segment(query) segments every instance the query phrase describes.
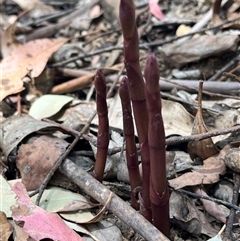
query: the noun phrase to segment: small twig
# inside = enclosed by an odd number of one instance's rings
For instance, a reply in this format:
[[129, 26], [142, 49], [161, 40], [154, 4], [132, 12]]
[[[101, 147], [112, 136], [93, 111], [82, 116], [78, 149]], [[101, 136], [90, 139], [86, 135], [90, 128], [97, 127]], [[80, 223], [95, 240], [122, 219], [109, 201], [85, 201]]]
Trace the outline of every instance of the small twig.
[[[210, 131], [206, 133], [199, 134], [187, 136], [176, 136], [170, 137], [166, 139], [166, 145], [176, 145], [187, 142], [192, 141], [198, 141], [209, 138], [215, 136], [222, 135], [230, 133], [234, 133], [238, 131], [240, 131], [240, 125], [238, 125], [236, 126], [224, 129], [214, 131]], [[112, 155], [117, 153], [121, 151], [121, 148], [112, 148], [114, 149], [109, 149], [109, 155]], [[139, 143], [138, 145], [137, 143], [137, 148], [140, 149]]]
[[[234, 18], [236, 19], [226, 21], [214, 27], [205, 28], [200, 30], [196, 31], [180, 36], [173, 37], [168, 39], [168, 40], [152, 42], [148, 43], [139, 44], [139, 48], [141, 49], [145, 49], [150, 47], [154, 47], [161, 46], [165, 44], [170, 43], [176, 40], [189, 36], [193, 36], [194, 34], [201, 33], [221, 27], [225, 24], [226, 24], [239, 20], [240, 18], [238, 17], [239, 18]], [[62, 66], [71, 62], [73, 62], [77, 60], [85, 58], [90, 57], [115, 50], [121, 50], [123, 49], [123, 45], [119, 46], [111, 46], [104, 48], [99, 49], [95, 51], [93, 51], [89, 53], [82, 54], [72, 58], [69, 58], [68, 60], [53, 64], [52, 67], [57, 67]]]
[[[231, 207], [230, 213], [227, 221], [226, 228], [224, 235], [224, 240], [227, 239], [232, 240], [231, 238], [231, 234], [234, 220], [235, 212], [235, 208], [233, 207]], [[239, 194], [240, 182], [240, 174], [236, 173], [234, 179], [234, 185], [233, 192], [232, 205], [237, 206], [238, 198]], [[240, 208], [236, 210], [239, 210], [240, 212]]]
[[[240, 125], [236, 125], [236, 126], [231, 127], [214, 131], [210, 131], [206, 133], [193, 135], [187, 136], [176, 136], [170, 137], [166, 139], [166, 145], [176, 145], [187, 142], [192, 141], [197, 141], [220, 135], [222, 135], [232, 133], [239, 131], [240, 131]], [[42, 119], [47, 122], [53, 123], [58, 126], [58, 128], [65, 133], [69, 133], [73, 135], [74, 136], [78, 136], [80, 132], [69, 127], [67, 127], [61, 124], [59, 124], [51, 120], [47, 119]], [[113, 147], [115, 148], [108, 149], [108, 155], [113, 155], [121, 151], [122, 147]], [[90, 142], [95, 146], [96, 146], [96, 139], [93, 138], [85, 134], [82, 134], [82, 137], [86, 140]], [[136, 148], [140, 149], [140, 147], [138, 143]]]
[[[212, 82], [205, 82], [204, 85], [204, 89], [209, 89], [213, 91], [211, 91], [203, 90], [202, 93], [214, 97], [229, 98], [233, 98], [240, 99], [240, 97], [236, 96], [226, 95], [217, 93], [217, 91], [223, 93], [228, 93], [234, 90], [234, 87], [236, 87], [236, 85], [235, 86], [231, 85], [229, 89], [229, 86], [225, 83], [227, 82], [222, 83], [222, 85], [221, 87], [219, 82], [218, 84], [218, 88], [216, 88], [216, 81]], [[170, 80], [162, 79], [162, 81], [172, 84], [174, 86], [179, 86], [181, 90], [182, 89], [186, 89], [194, 92], [198, 92], [199, 89], [197, 85], [198, 81], [186, 80]], [[239, 86], [240, 88], [240, 85], [237, 83], [236, 82], [237, 86]], [[162, 84], [164, 87], [164, 83]]]
[[[240, 69], [240, 64], [238, 64], [235, 68], [231, 69], [228, 73], [232, 74]], [[224, 75], [224, 72], [222, 76], [219, 80], [219, 82], [223, 81], [227, 76]], [[240, 59], [239, 58], [239, 60], [240, 60]]]
[[234, 79], [240, 83], [240, 78], [235, 75], [231, 73], [223, 72], [223, 76], [226, 76]]
[[193, 141], [198, 141], [209, 138], [215, 136], [222, 135], [230, 133], [233, 133], [237, 131], [240, 131], [240, 125], [238, 125], [236, 126], [224, 129], [213, 131], [212, 131], [205, 133], [194, 135], [189, 136], [185, 136], [177, 137], [178, 136], [171, 137], [166, 139], [166, 144], [169, 145], [175, 145], [186, 142]]
[[[197, 108], [198, 106], [198, 104], [197, 103], [192, 101], [193, 102], [188, 101], [176, 96], [163, 92], [161, 92], [161, 96], [166, 97], [173, 100], [184, 103]], [[202, 109], [206, 110], [213, 113], [219, 114], [223, 113], [221, 111], [214, 109], [210, 107], [202, 106]]]
[[181, 39], [185, 41], [184, 38], [193, 36], [193, 35], [206, 32], [207, 31], [217, 29], [220, 27], [224, 26], [226, 24], [236, 21], [240, 19], [239, 17], [235, 18], [236, 19], [226, 21], [216, 26], [200, 29], [201, 30], [192, 31], [184, 35], [178, 36], [173, 37], [166, 40], [162, 40], [149, 43], [144, 43], [139, 46], [141, 48], [145, 48], [161, 46], [165, 44], [173, 42], [179, 39]]
[[214, 202], [222, 204], [227, 207], [232, 208], [232, 209], [240, 211], [240, 207], [239, 207], [235, 204], [230, 203], [219, 199], [207, 196], [201, 195], [191, 192], [187, 191], [183, 189], [179, 189], [175, 190], [174, 188], [175, 191], [186, 194], [189, 196], [192, 196], [194, 198], [204, 199]]
[[225, 72], [233, 66], [236, 62], [237, 61], [239, 60], [240, 56], [239, 54], [238, 56], [237, 56], [234, 58], [227, 64], [221, 69], [216, 72], [212, 77], [207, 80], [208, 81], [212, 81], [216, 79], [220, 76], [221, 76], [223, 72]]

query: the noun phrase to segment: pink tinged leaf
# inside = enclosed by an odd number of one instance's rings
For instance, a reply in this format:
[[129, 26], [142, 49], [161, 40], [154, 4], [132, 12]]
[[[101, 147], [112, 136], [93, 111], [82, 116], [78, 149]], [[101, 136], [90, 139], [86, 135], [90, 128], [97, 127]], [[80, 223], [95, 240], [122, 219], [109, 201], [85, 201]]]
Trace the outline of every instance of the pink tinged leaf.
[[11, 206], [13, 220], [18, 221], [24, 221], [23, 231], [27, 233], [31, 237], [35, 240], [39, 240], [43, 239], [48, 238], [55, 240], [66, 241], [64, 240], [80, 241], [84, 241], [80, 236], [67, 226], [61, 218], [57, 214], [48, 212], [35, 205], [31, 203], [31, 201], [23, 184], [19, 182], [13, 186], [12, 190], [16, 193], [18, 200], [17, 199], [18, 206]]
[[164, 17], [164, 15], [161, 9], [158, 4], [158, 0], [149, 0], [149, 6], [151, 14], [153, 15], [160, 20], [162, 20]]

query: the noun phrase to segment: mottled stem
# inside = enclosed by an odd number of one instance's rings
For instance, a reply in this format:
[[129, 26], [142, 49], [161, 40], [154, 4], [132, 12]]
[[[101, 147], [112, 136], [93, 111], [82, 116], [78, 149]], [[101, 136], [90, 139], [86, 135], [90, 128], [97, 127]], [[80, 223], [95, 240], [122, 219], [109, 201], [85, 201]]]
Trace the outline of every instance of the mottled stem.
[[165, 139], [165, 134], [162, 116], [161, 111], [161, 101], [159, 81], [160, 76], [157, 61], [154, 54], [150, 54], [147, 59], [147, 60], [144, 72], [146, 82], [145, 89], [146, 95], [149, 120], [148, 137], [150, 153], [150, 167], [151, 171], [150, 184], [150, 197], [152, 205], [153, 223], [161, 232], [168, 237], [170, 236], [170, 229], [169, 206], [169, 197], [168, 184], [166, 176], [166, 162]]
[[121, 100], [123, 116], [123, 124], [124, 134], [126, 142], [126, 153], [127, 165], [129, 174], [131, 189], [131, 204], [137, 211], [139, 208], [139, 204], [136, 198], [136, 190], [141, 184], [139, 169], [138, 157], [137, 152], [135, 140], [134, 129], [132, 114], [128, 84], [128, 78], [123, 76], [119, 90], [119, 93]]
[[150, 165], [149, 158], [148, 135], [148, 117], [147, 112], [146, 99], [144, 89], [144, 83], [139, 62], [139, 42], [137, 29], [135, 19], [135, 6], [133, 0], [120, 0], [120, 19], [124, 41], [124, 49], [125, 63], [129, 84], [130, 96], [133, 108], [133, 112], [140, 144], [141, 146], [142, 174], [142, 191], [140, 199], [140, 211], [144, 217], [150, 221], [152, 221], [151, 212], [151, 204], [149, 195], [150, 179]]
[[104, 75], [101, 70], [97, 70], [97, 72], [94, 81], [96, 92], [96, 102], [97, 108], [98, 122], [98, 126], [97, 147], [96, 160], [93, 173], [94, 176], [98, 181], [102, 182], [103, 178], [106, 161], [107, 157], [109, 140], [109, 132], [108, 111], [106, 99], [106, 81]]

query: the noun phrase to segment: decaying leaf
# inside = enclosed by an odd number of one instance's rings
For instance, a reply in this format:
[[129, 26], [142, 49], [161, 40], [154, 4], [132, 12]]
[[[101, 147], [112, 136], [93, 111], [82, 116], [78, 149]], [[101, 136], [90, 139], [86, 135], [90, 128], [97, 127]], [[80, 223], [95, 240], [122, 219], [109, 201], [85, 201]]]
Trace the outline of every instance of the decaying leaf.
[[[39, 206], [45, 210], [51, 212], [73, 212], [80, 213], [81, 214], [80, 210], [86, 210], [94, 207], [99, 205], [91, 203], [87, 198], [82, 195], [81, 194], [72, 192], [66, 189], [60, 188], [61, 187], [48, 186], [44, 191]], [[33, 195], [35, 196], [31, 197], [32, 202], [36, 202], [37, 195]]]
[[216, 235], [217, 234], [217, 230], [211, 226], [211, 225], [204, 214], [196, 208], [196, 207], [193, 201], [185, 196], [174, 191], [173, 191], [170, 196], [170, 217], [174, 223], [175, 223], [181, 227], [182, 229], [186, 230], [193, 235], [196, 236], [200, 235], [201, 233], [210, 236]]
[[4, 121], [0, 123], [0, 147], [2, 150], [6, 159], [7, 159], [9, 155], [13, 150], [15, 148], [22, 142], [24, 138], [31, 134], [39, 131], [52, 130], [58, 130], [59, 128], [53, 124], [52, 124], [37, 120], [28, 115], [23, 114], [21, 115], [11, 116]]
[[12, 189], [16, 194], [18, 198], [17, 202], [17, 206], [14, 206], [11, 208], [12, 212], [12, 217], [14, 221], [20, 221], [24, 222], [23, 226], [23, 230], [31, 237], [36, 240], [40, 240], [42, 239], [49, 238], [55, 240], [63, 241], [70, 240], [83, 241], [83, 239], [67, 226], [64, 222], [57, 214], [48, 212], [35, 205], [33, 205], [22, 183], [19, 182], [14, 185]]
[[[222, 223], [226, 223], [226, 216], [224, 210], [221, 209], [219, 205], [218, 205], [214, 202], [209, 200], [203, 199], [201, 199], [202, 202], [204, 207], [207, 212], [218, 220], [222, 222]], [[195, 193], [200, 194], [198, 195], [206, 196], [208, 197], [207, 193], [203, 190], [198, 187], [193, 187]]]
[[0, 63], [0, 67], [2, 71], [0, 90], [1, 94], [0, 96], [0, 100], [4, 99], [7, 95], [15, 94], [21, 92], [24, 88], [22, 79], [28, 74], [33, 78], [38, 76], [43, 70], [50, 56], [68, 40], [66, 39], [39, 39], [25, 43], [27, 44], [20, 45], [15, 49]]
[[34, 190], [40, 187], [45, 178], [61, 155], [62, 155], [69, 144], [65, 140], [61, 139], [48, 135], [43, 135], [39, 136], [35, 135], [37, 136], [32, 137], [28, 140], [26, 144], [22, 144], [19, 148], [17, 158], [17, 167], [21, 173], [22, 181], [28, 191]]
[[0, 189], [1, 203], [0, 207], [0, 211], [5, 213], [8, 218], [11, 217], [11, 212], [10, 208], [15, 202], [15, 193], [11, 190], [11, 186], [10, 185], [5, 178], [1, 175], [0, 176], [0, 184], [1, 182]]
[[214, 183], [218, 181], [220, 177], [218, 176], [224, 174], [226, 169], [226, 166], [223, 160], [223, 159], [225, 155], [226, 154], [224, 149], [217, 155], [215, 155], [205, 160], [203, 165], [194, 167], [194, 171], [185, 173], [182, 175], [176, 178], [169, 180], [169, 182], [170, 186], [176, 189], [178, 189], [187, 186], [192, 186], [204, 184], [210, 184]]
[[[210, 157], [218, 152], [211, 138], [207, 138], [199, 141], [190, 141], [188, 144], [188, 151], [190, 155], [190, 156], [193, 160], [197, 157], [199, 157], [203, 160], [204, 160], [209, 157]], [[199, 84], [198, 106], [198, 110], [194, 120], [192, 132], [191, 135], [198, 134], [202, 134], [208, 132], [207, 128], [204, 122], [202, 115], [202, 91], [203, 81], [200, 81]]]
[[0, 211], [0, 229], [1, 239], [2, 241], [7, 240], [5, 241], [9, 240], [10, 235], [11, 235], [13, 230], [12, 226], [7, 219], [6, 214], [4, 212]]
[[15, 26], [18, 20], [18, 18], [16, 18], [15, 22], [13, 24], [9, 25], [7, 29], [6, 29], [1, 37], [1, 52], [3, 56], [4, 57], [5, 57], [14, 50], [20, 45], [16, 39], [14, 34], [15, 32]]
[[[162, 100], [162, 113], [166, 136], [173, 135], [180, 135], [184, 136], [190, 134], [192, 129], [193, 117], [186, 110], [182, 105], [176, 102], [171, 101], [163, 99]], [[122, 113], [121, 104], [119, 95], [117, 94], [114, 99], [109, 99], [109, 122], [110, 126], [119, 129], [123, 130]], [[97, 124], [97, 118], [95, 118], [92, 123]], [[136, 130], [135, 128], [135, 135], [137, 135]]]

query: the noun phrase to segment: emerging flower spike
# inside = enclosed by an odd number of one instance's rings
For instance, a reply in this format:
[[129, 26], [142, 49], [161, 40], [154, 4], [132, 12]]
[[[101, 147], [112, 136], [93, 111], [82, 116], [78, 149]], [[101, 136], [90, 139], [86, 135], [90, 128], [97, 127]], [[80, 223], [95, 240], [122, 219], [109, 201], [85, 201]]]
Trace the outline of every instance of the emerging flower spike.
[[126, 142], [126, 153], [127, 165], [129, 174], [131, 189], [131, 204], [137, 211], [139, 208], [139, 204], [136, 198], [136, 189], [141, 186], [141, 182], [139, 170], [138, 158], [136, 146], [135, 141], [134, 128], [132, 114], [128, 85], [128, 81], [127, 77], [123, 77], [121, 83], [119, 90], [119, 93], [121, 100], [123, 116], [123, 124], [124, 134]]
[[107, 157], [109, 140], [109, 130], [108, 111], [106, 99], [106, 82], [105, 77], [101, 70], [97, 70], [97, 72], [94, 81], [96, 92], [96, 102], [97, 108], [98, 122], [98, 126], [97, 147], [96, 160], [93, 173], [94, 177], [99, 181], [102, 182], [103, 178], [106, 161]]
[[150, 197], [152, 205], [153, 223], [162, 233], [168, 237], [170, 236], [170, 229], [169, 206], [169, 197], [168, 184], [166, 176], [166, 163], [165, 140], [165, 134], [162, 116], [161, 111], [161, 99], [159, 81], [160, 76], [157, 61], [154, 54], [149, 54], [146, 64], [144, 72], [146, 82], [145, 89], [147, 101], [148, 114], [149, 118], [148, 138], [150, 153], [150, 170], [151, 175], [150, 180]]
[[135, 6], [133, 0], [121, 0], [120, 3], [120, 13], [119, 13], [122, 30], [124, 41], [124, 49], [125, 63], [129, 84], [130, 97], [131, 99], [136, 126], [137, 131], [141, 148], [142, 172], [142, 192], [140, 198], [140, 211], [143, 216], [151, 222], [152, 221], [151, 210], [151, 204], [149, 195], [150, 179], [150, 164], [149, 159], [148, 134], [148, 119], [146, 101], [144, 87], [144, 83], [142, 74], [139, 62], [139, 42], [137, 29], [135, 19]]

